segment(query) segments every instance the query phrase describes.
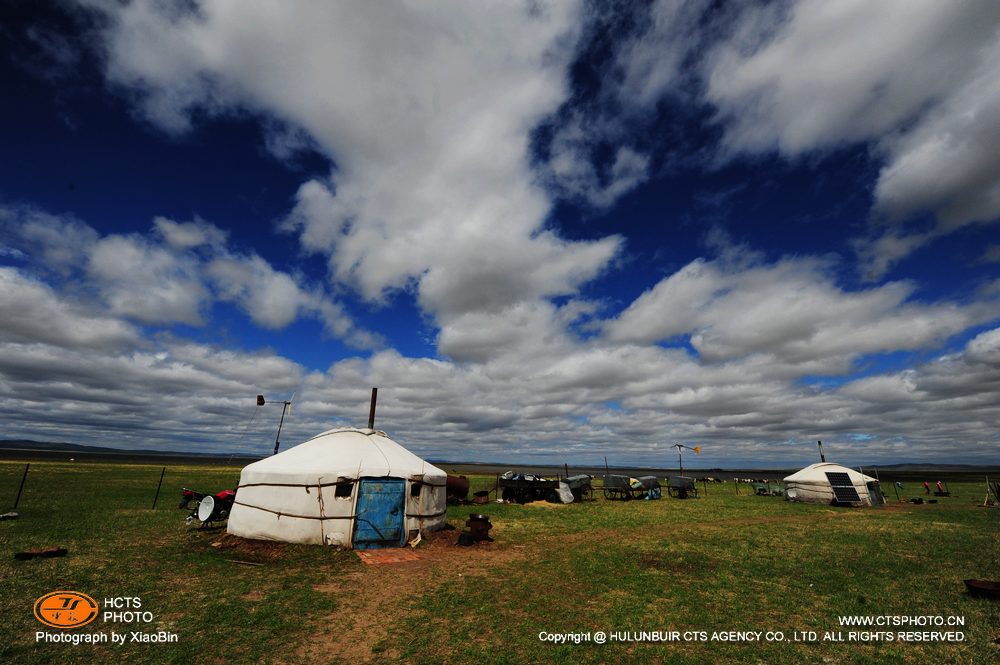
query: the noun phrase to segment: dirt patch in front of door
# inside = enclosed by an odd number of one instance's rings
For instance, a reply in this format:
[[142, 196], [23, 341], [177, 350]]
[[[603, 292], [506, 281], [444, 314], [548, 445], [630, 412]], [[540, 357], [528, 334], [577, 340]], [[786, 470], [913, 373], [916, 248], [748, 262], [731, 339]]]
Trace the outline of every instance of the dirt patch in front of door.
[[389, 635], [392, 628], [405, 619], [411, 600], [433, 594], [456, 578], [471, 574], [497, 579], [506, 568], [528, 556], [528, 549], [490, 542], [481, 542], [471, 546], [457, 545], [459, 530], [448, 530], [430, 534], [418, 548], [410, 550], [418, 558], [377, 565], [359, 565], [358, 569], [312, 588], [318, 591], [335, 595], [338, 607], [336, 612], [316, 622], [314, 631], [287, 662], [352, 662], [361, 663], [390, 660], [401, 657], [390, 648], [377, 654], [371, 650]]

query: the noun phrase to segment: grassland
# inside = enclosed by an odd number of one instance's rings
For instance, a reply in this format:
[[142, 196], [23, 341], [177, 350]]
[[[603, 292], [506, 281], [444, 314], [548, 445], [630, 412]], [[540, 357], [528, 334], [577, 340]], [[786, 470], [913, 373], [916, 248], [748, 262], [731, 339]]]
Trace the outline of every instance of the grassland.
[[[150, 509], [161, 465], [33, 462], [16, 520], [0, 523], [0, 662], [274, 663], [393, 661], [437, 663], [500, 662], [994, 663], [1000, 659], [1000, 603], [971, 598], [964, 592], [963, 577], [1000, 578], [1000, 509], [982, 509], [983, 483], [949, 482], [954, 495], [935, 505], [899, 505], [860, 510], [793, 504], [772, 497], [736, 496], [733, 484], [711, 486], [703, 499], [619, 502], [596, 501], [564, 506], [486, 505], [475, 510], [491, 515], [496, 542], [468, 548], [455, 547], [453, 530], [417, 547], [418, 561], [378, 566], [364, 566], [353, 553], [309, 546], [241, 544], [219, 532], [186, 527], [176, 503], [181, 485], [214, 490], [235, 485], [239, 469], [207, 466], [168, 466], [157, 509]], [[93, 623], [75, 632], [167, 631], [179, 635], [176, 644], [36, 644], [36, 631], [46, 630], [31, 614], [35, 598], [61, 588], [81, 591], [97, 599], [137, 596], [154, 618], [150, 624]], [[839, 615], [963, 616], [963, 642], [793, 642], [794, 631], [849, 633], [837, 623]], [[540, 632], [593, 635], [597, 632], [670, 631], [783, 631], [787, 641], [735, 643], [708, 641], [555, 644], [539, 640]], [[0, 462], [0, 513], [8, 509], [17, 491], [24, 463]], [[67, 557], [14, 561], [15, 551], [52, 545], [67, 547]], [[472, 508], [452, 507], [448, 519], [460, 529]], [[493, 478], [473, 478], [473, 490], [492, 486]], [[883, 627], [870, 630], [949, 630], [945, 628]]]

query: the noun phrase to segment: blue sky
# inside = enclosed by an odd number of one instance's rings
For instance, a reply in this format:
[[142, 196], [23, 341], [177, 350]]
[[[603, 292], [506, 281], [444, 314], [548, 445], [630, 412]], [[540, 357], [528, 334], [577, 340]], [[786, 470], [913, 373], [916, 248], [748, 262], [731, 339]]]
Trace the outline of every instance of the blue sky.
[[380, 386], [379, 427], [424, 456], [454, 461], [672, 465], [671, 444], [700, 445], [702, 466], [792, 466], [813, 461], [815, 440], [822, 439], [831, 457], [850, 465], [911, 461], [997, 463], [1000, 457], [1000, 93], [1000, 11], [994, 2], [939, 3], [928, 0], [740, 3], [656, 1], [627, 3], [426, 3], [132, 2], [77, 1], [49, 5], [14, 1], [3, 6], [1, 67], [8, 103], [0, 106], [0, 390], [2, 436], [140, 448], [262, 454], [269, 450], [280, 409], [270, 406], [255, 414], [254, 394], [296, 402], [281, 438], [289, 445], [331, 426], [365, 424], [369, 387]]

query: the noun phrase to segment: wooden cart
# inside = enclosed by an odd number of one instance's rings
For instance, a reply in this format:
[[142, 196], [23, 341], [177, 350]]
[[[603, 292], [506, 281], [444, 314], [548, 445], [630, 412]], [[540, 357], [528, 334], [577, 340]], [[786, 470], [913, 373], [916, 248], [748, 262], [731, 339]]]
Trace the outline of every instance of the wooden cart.
[[573, 501], [593, 500], [592, 476], [584, 474], [552, 480], [533, 477], [528, 478], [522, 477], [518, 473], [518, 477], [510, 478], [500, 478], [497, 483], [501, 498], [506, 501], [511, 501], [522, 504], [542, 500], [554, 502], [560, 502], [560, 484], [565, 483], [571, 494]]
[[646, 498], [653, 491], [653, 498], [659, 498], [660, 484], [654, 476], [646, 476], [638, 478], [638, 486], [633, 486], [631, 477], [611, 474], [604, 476], [604, 483], [603, 490], [605, 498], [611, 500], [627, 500]]
[[593, 500], [592, 476], [581, 474], [564, 479], [573, 495], [575, 501]]
[[521, 504], [544, 500], [558, 499], [557, 494], [559, 486], [559, 480], [525, 479], [505, 479], [501, 478], [498, 483], [503, 501], [510, 501]]
[[698, 497], [698, 490], [694, 478], [685, 476], [674, 476], [669, 479], [668, 486], [668, 495], [675, 498], [685, 499], [691, 497]]

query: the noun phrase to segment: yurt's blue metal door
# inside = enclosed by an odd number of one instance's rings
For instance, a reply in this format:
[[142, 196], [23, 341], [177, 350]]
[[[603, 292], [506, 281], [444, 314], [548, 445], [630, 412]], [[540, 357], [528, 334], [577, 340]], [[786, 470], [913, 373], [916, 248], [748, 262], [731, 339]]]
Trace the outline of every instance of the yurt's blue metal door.
[[355, 515], [356, 513], [353, 547], [357, 549], [374, 549], [386, 547], [396, 547], [403, 544], [405, 516], [405, 481], [401, 479], [360, 479]]

